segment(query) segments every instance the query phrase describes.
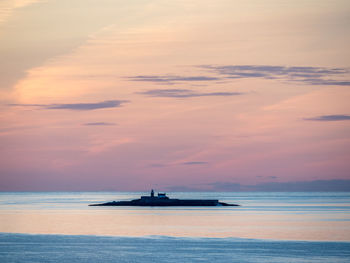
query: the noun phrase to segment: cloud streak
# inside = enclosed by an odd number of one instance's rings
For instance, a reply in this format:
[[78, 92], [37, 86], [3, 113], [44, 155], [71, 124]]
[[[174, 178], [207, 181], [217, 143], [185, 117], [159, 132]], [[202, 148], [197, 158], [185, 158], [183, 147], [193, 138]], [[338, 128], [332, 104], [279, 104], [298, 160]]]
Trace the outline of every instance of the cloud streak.
[[343, 121], [350, 120], [350, 115], [321, 115], [323, 116], [319, 116], [308, 118], [304, 118], [304, 120], [311, 121], [319, 121], [323, 122], [336, 121]]
[[189, 162], [184, 162], [181, 164], [186, 165], [190, 165], [188, 166], [195, 165], [204, 165], [208, 164], [208, 162], [202, 161], [191, 161]]
[[203, 161], [191, 161], [187, 162], [183, 162], [169, 163], [155, 163], [150, 165], [151, 167], [158, 168], [173, 166], [183, 165], [188, 166], [190, 166], [205, 165], [209, 164], [209, 162]]
[[263, 78], [264, 79], [276, 79], [293, 82], [301, 82], [310, 85], [327, 85], [350, 86], [350, 80], [336, 79], [335, 78], [343, 77], [349, 74], [349, 70], [344, 68], [307, 67], [289, 67], [281, 66], [259, 65], [226, 65], [222, 66], [212, 65], [201, 65], [196, 67], [198, 67], [220, 75], [222, 78], [229, 79]]
[[142, 92], [138, 92], [138, 94], [141, 94], [152, 97], [157, 97], [178, 98], [184, 98], [199, 97], [220, 96], [234, 96], [241, 95], [244, 93], [236, 92], [198, 92], [187, 89], [153, 89], [146, 91]]
[[66, 110], [83, 111], [87, 111], [100, 109], [113, 108], [121, 107], [123, 103], [129, 102], [125, 100], [108, 100], [110, 101], [106, 101], [91, 103], [72, 103], [50, 104], [10, 104], [10, 106], [16, 106], [35, 107], [39, 107], [40, 109], [61, 110]]
[[260, 78], [265, 79], [273, 79], [291, 82], [297, 82], [309, 85], [349, 86], [350, 86], [350, 80], [348, 79], [350, 71], [346, 68], [307, 67], [298, 67], [294, 66], [288, 67], [284, 66], [262, 65], [199, 65], [194, 68], [205, 70], [211, 74], [209, 75], [186, 76], [174, 75], [139, 75], [126, 77], [128, 80], [133, 81], [148, 82], [162, 84], [170, 84], [186, 82], [205, 82], [220, 81], [238, 79]]
[[165, 83], [184, 82], [188, 82], [209, 81], [213, 81], [220, 80], [220, 78], [212, 76], [188, 76], [168, 75], [139, 75], [135, 76], [130, 76], [126, 78], [132, 81], [150, 82], [157, 83]]
[[111, 126], [115, 125], [115, 123], [101, 122], [92, 122], [88, 123], [85, 123], [81, 125], [88, 126]]

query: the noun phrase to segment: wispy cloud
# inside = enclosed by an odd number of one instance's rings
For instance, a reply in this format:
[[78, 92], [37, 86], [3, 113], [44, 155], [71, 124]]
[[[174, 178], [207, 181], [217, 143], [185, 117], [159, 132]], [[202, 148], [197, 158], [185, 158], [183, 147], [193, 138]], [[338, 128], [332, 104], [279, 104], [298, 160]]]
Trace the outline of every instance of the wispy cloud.
[[322, 85], [339, 86], [350, 86], [350, 81], [330, 80], [332, 79], [315, 79], [309, 78], [311, 79], [302, 79], [296, 80], [298, 79], [292, 80], [294, 81], [303, 82], [312, 85]]
[[184, 82], [192, 82], [209, 81], [213, 81], [220, 80], [220, 78], [212, 76], [188, 76], [168, 75], [139, 75], [135, 76], [130, 76], [126, 78], [132, 81], [150, 82], [159, 83], [165, 83]]
[[294, 82], [300, 82], [311, 85], [329, 85], [350, 86], [350, 80], [338, 79], [334, 79], [336, 78], [348, 76], [349, 70], [345, 68], [336, 68], [314, 67], [289, 67], [281, 66], [259, 65], [226, 65], [222, 66], [214, 65], [200, 65], [199, 68], [205, 69], [220, 75], [224, 78], [229, 79], [257, 78], [272, 79], [277, 79]]
[[38, 107], [42, 109], [64, 110], [68, 110], [85, 111], [100, 109], [111, 108], [121, 107], [123, 103], [129, 102], [125, 100], [108, 100], [110, 101], [105, 101], [93, 103], [70, 103], [48, 104], [10, 104], [10, 106], [15, 106]]
[[158, 168], [166, 167], [171, 166], [185, 165], [188, 166], [205, 165], [209, 163], [205, 161], [190, 161], [188, 162], [178, 162], [162, 163], [155, 163], [150, 165], [151, 167]]
[[284, 66], [262, 65], [199, 65], [194, 68], [205, 69], [210, 75], [183, 76], [177, 75], [145, 75], [129, 76], [125, 78], [133, 81], [150, 82], [164, 84], [172, 84], [184, 82], [202, 82], [221, 81], [225, 80], [255, 78], [274, 79], [291, 82], [298, 82], [310, 85], [325, 85], [350, 86], [349, 73], [350, 73], [349, 69], [345, 68], [308, 67], [297, 67], [293, 66], [289, 67]]
[[313, 121], [321, 121], [325, 122], [332, 121], [341, 121], [350, 120], [350, 115], [321, 115], [323, 116], [319, 116], [308, 118], [304, 118], [304, 120]]
[[159, 168], [165, 167], [169, 166], [169, 164], [155, 163], [153, 164], [151, 164], [150, 167]]
[[201, 97], [216, 96], [234, 96], [241, 95], [244, 93], [236, 92], [197, 92], [192, 90], [186, 89], [153, 89], [146, 91], [142, 92], [138, 92], [138, 94], [141, 94], [153, 97], [159, 97], [180, 98]]
[[208, 162], [202, 161], [192, 161], [188, 162], [184, 162], [181, 164], [186, 165], [204, 165], [208, 164]]
[[111, 126], [116, 125], [115, 123], [101, 122], [92, 122], [88, 123], [85, 123], [81, 125], [88, 126]]

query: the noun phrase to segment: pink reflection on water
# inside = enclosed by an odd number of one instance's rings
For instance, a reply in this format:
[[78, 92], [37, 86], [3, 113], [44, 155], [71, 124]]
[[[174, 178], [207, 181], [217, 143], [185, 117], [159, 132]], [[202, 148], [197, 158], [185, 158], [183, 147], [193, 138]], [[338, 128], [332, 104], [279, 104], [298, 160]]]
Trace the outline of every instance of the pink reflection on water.
[[345, 213], [316, 215], [308, 214], [301, 214], [259, 213], [235, 210], [219, 211], [187, 210], [182, 211], [153, 209], [145, 210], [100, 209], [92, 210], [23, 210], [19, 211], [9, 210], [3, 210], [0, 215], [0, 232], [43, 234], [103, 235], [130, 236], [160, 235], [190, 237], [234, 237], [268, 239], [298, 240], [350, 241], [350, 216]]

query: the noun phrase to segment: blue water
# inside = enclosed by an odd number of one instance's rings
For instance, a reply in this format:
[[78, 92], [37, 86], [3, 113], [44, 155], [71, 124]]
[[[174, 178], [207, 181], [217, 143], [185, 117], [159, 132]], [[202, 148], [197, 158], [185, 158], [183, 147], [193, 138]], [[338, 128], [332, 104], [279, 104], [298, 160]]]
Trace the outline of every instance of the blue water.
[[0, 262], [350, 262], [350, 192], [292, 193], [223, 193], [204, 192], [200, 193], [168, 193], [171, 198], [218, 199], [224, 202], [240, 204], [240, 207], [89, 207], [88, 204], [117, 200], [130, 200], [149, 193], [129, 192], [44, 192], [8, 193], [2, 192], [0, 196], [0, 249]]
[[86, 236], [40, 235], [9, 234], [0, 234], [0, 262], [16, 263], [29, 262], [119, 262], [193, 262], [276, 262], [325, 262], [329, 263], [344, 262], [350, 262], [350, 243], [342, 242], [313, 242], [291, 241], [274, 241], [232, 238], [185, 238], [163, 237], [108, 237]]

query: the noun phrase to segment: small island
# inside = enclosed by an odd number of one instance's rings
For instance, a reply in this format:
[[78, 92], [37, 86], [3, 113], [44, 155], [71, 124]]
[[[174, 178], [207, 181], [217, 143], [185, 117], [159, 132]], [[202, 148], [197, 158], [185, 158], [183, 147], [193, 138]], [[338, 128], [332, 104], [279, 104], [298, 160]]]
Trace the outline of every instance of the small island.
[[149, 196], [143, 196], [139, 199], [135, 199], [130, 201], [114, 201], [105, 203], [97, 204], [91, 204], [88, 206], [240, 206], [237, 204], [230, 204], [222, 202], [219, 202], [219, 200], [205, 199], [172, 199], [167, 197], [165, 193], [159, 193], [155, 196], [153, 188]]

